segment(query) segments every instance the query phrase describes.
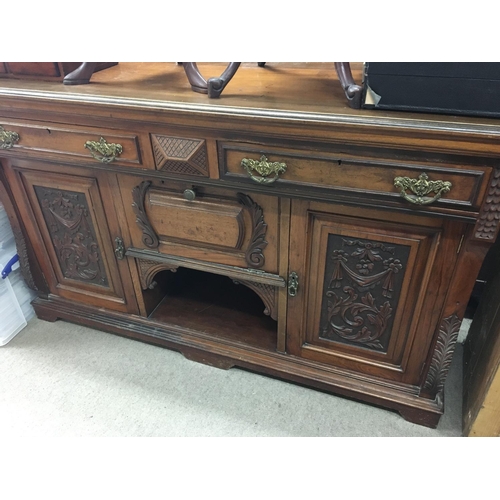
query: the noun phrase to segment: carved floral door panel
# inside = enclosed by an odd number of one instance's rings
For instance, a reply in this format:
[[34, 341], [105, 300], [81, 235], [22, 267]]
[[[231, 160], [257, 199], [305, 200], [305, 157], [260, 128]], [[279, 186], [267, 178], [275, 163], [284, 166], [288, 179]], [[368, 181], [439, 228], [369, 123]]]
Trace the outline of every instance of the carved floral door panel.
[[44, 273], [49, 282], [51, 292], [66, 298], [92, 304], [100, 304], [104, 307], [124, 311], [129, 310], [114, 250], [113, 237], [108, 226], [108, 218], [104, 208], [97, 176], [91, 177], [50, 173], [23, 168], [19, 170], [19, 175], [29, 202], [29, 206], [39, 228], [43, 245], [36, 245], [41, 262], [49, 260], [51, 265], [45, 265]]
[[[400, 221], [390, 222], [391, 214], [375, 213], [359, 209], [349, 210], [361, 216], [344, 215], [342, 208], [313, 202], [297, 201], [293, 204], [290, 255], [290, 271], [296, 271], [299, 277], [299, 293], [289, 301], [287, 350], [292, 354], [397, 381], [416, 384], [427, 352], [422, 351], [416, 358], [412, 351], [421, 349], [422, 341], [430, 342], [441, 308], [436, 290], [443, 282], [443, 273], [449, 273], [450, 263], [443, 264], [439, 250], [443, 244], [458, 236], [462, 225], [454, 225], [450, 231], [442, 221], [408, 216]], [[421, 318], [420, 312], [425, 300], [431, 300], [435, 295], [435, 314], [428, 318]], [[389, 222], [379, 222], [385, 216]]]

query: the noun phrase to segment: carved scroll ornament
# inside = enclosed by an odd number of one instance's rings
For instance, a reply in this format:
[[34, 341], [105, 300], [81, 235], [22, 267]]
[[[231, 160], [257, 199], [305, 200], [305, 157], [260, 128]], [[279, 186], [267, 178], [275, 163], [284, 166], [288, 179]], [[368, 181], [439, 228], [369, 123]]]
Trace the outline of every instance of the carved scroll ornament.
[[237, 196], [239, 203], [241, 204], [247, 209], [251, 216], [252, 232], [251, 240], [245, 253], [245, 258], [248, 265], [254, 268], [259, 268], [263, 266], [265, 262], [265, 258], [263, 251], [268, 243], [265, 239], [267, 229], [267, 225], [264, 221], [263, 209], [248, 196], [242, 193], [238, 193]]
[[159, 239], [150, 223], [145, 210], [145, 198], [147, 191], [151, 185], [151, 181], [143, 181], [140, 185], [135, 187], [132, 191], [133, 204], [132, 205], [136, 218], [137, 223], [143, 232], [142, 242], [149, 248], [157, 248], [159, 245]]

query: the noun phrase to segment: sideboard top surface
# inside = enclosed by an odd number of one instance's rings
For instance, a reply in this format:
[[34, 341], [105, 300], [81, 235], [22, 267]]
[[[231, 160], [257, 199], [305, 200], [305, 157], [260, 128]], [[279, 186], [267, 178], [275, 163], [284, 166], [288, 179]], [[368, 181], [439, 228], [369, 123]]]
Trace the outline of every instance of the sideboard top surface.
[[[325, 140], [413, 148], [496, 157], [500, 154], [500, 119], [359, 109], [350, 109], [332, 63], [269, 63], [262, 69], [255, 63], [243, 63], [220, 97], [216, 99], [192, 91], [182, 67], [174, 62], [135, 63], [127, 62], [94, 74], [87, 85], [68, 86], [58, 82], [6, 79], [0, 79], [0, 113], [5, 117], [10, 116], [49, 119], [48, 113], [61, 113], [69, 117], [83, 116], [106, 120], [128, 120], [169, 123], [175, 120], [178, 125], [192, 126], [209, 129], [216, 123], [219, 129], [233, 130]], [[221, 74], [226, 63], [198, 63], [200, 70], [207, 79]], [[351, 63], [355, 81], [362, 83], [362, 63]], [[53, 121], [67, 121], [73, 118], [61, 119], [53, 117]]]
[[[181, 65], [172, 62], [138, 63], [127, 62], [94, 74], [89, 85], [66, 86], [59, 82], [30, 80], [0, 79], [0, 97], [24, 97], [58, 101], [85, 102], [89, 104], [111, 104], [133, 108], [194, 111], [215, 114], [240, 114], [257, 117], [276, 117], [314, 121], [397, 125], [432, 126], [438, 129], [471, 127], [498, 127], [499, 120], [482, 118], [431, 114], [365, 110], [356, 110], [349, 108], [332, 63], [269, 63], [262, 69], [255, 63], [243, 63], [219, 99], [210, 99], [205, 95], [192, 92]], [[220, 75], [226, 66], [222, 63], [198, 63], [201, 72], [207, 78]], [[361, 84], [362, 78], [362, 63], [351, 63], [354, 79]]]

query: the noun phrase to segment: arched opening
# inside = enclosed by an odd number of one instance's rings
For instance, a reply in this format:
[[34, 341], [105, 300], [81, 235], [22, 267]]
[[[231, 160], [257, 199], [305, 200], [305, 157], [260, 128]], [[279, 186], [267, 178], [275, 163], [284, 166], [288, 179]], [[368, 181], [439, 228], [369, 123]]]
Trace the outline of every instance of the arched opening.
[[270, 312], [262, 299], [251, 289], [243, 284], [237, 284], [228, 277], [186, 268], [178, 268], [175, 273], [168, 270], [161, 271], [154, 276], [155, 288], [144, 292], [145, 298], [149, 295], [156, 296], [159, 303], [150, 314], [148, 318], [164, 323], [171, 324], [211, 335], [218, 338], [225, 338], [236, 342], [276, 351], [277, 322], [263, 312]]

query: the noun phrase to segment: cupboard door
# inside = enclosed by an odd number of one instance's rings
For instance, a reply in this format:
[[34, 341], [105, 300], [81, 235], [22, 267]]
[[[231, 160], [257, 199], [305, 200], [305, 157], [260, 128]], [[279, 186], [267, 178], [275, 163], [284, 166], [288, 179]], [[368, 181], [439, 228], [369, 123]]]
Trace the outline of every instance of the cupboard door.
[[[119, 234], [114, 222], [117, 219], [104, 211], [97, 172], [94, 176], [70, 175], [24, 168], [17, 171], [29, 204], [28, 210], [30, 220], [34, 217], [36, 222], [29, 232], [33, 235], [38, 234], [42, 241], [32, 241], [44, 268], [44, 273], [49, 283], [51, 293], [68, 299], [121, 311], [135, 312], [136, 306], [132, 302], [128, 305], [114, 249], [114, 240]], [[108, 219], [113, 226], [114, 232], [110, 232]], [[106, 185], [104, 178], [102, 184]]]
[[417, 385], [441, 311], [456, 257], [456, 251], [443, 253], [443, 247], [458, 247], [464, 225], [460, 223], [444, 223], [441, 219], [398, 215], [352, 208], [336, 207], [316, 202], [294, 201], [292, 205], [290, 260], [290, 271], [298, 274], [298, 287], [296, 296], [289, 299], [287, 347], [289, 353], [356, 372], [410, 384]]

